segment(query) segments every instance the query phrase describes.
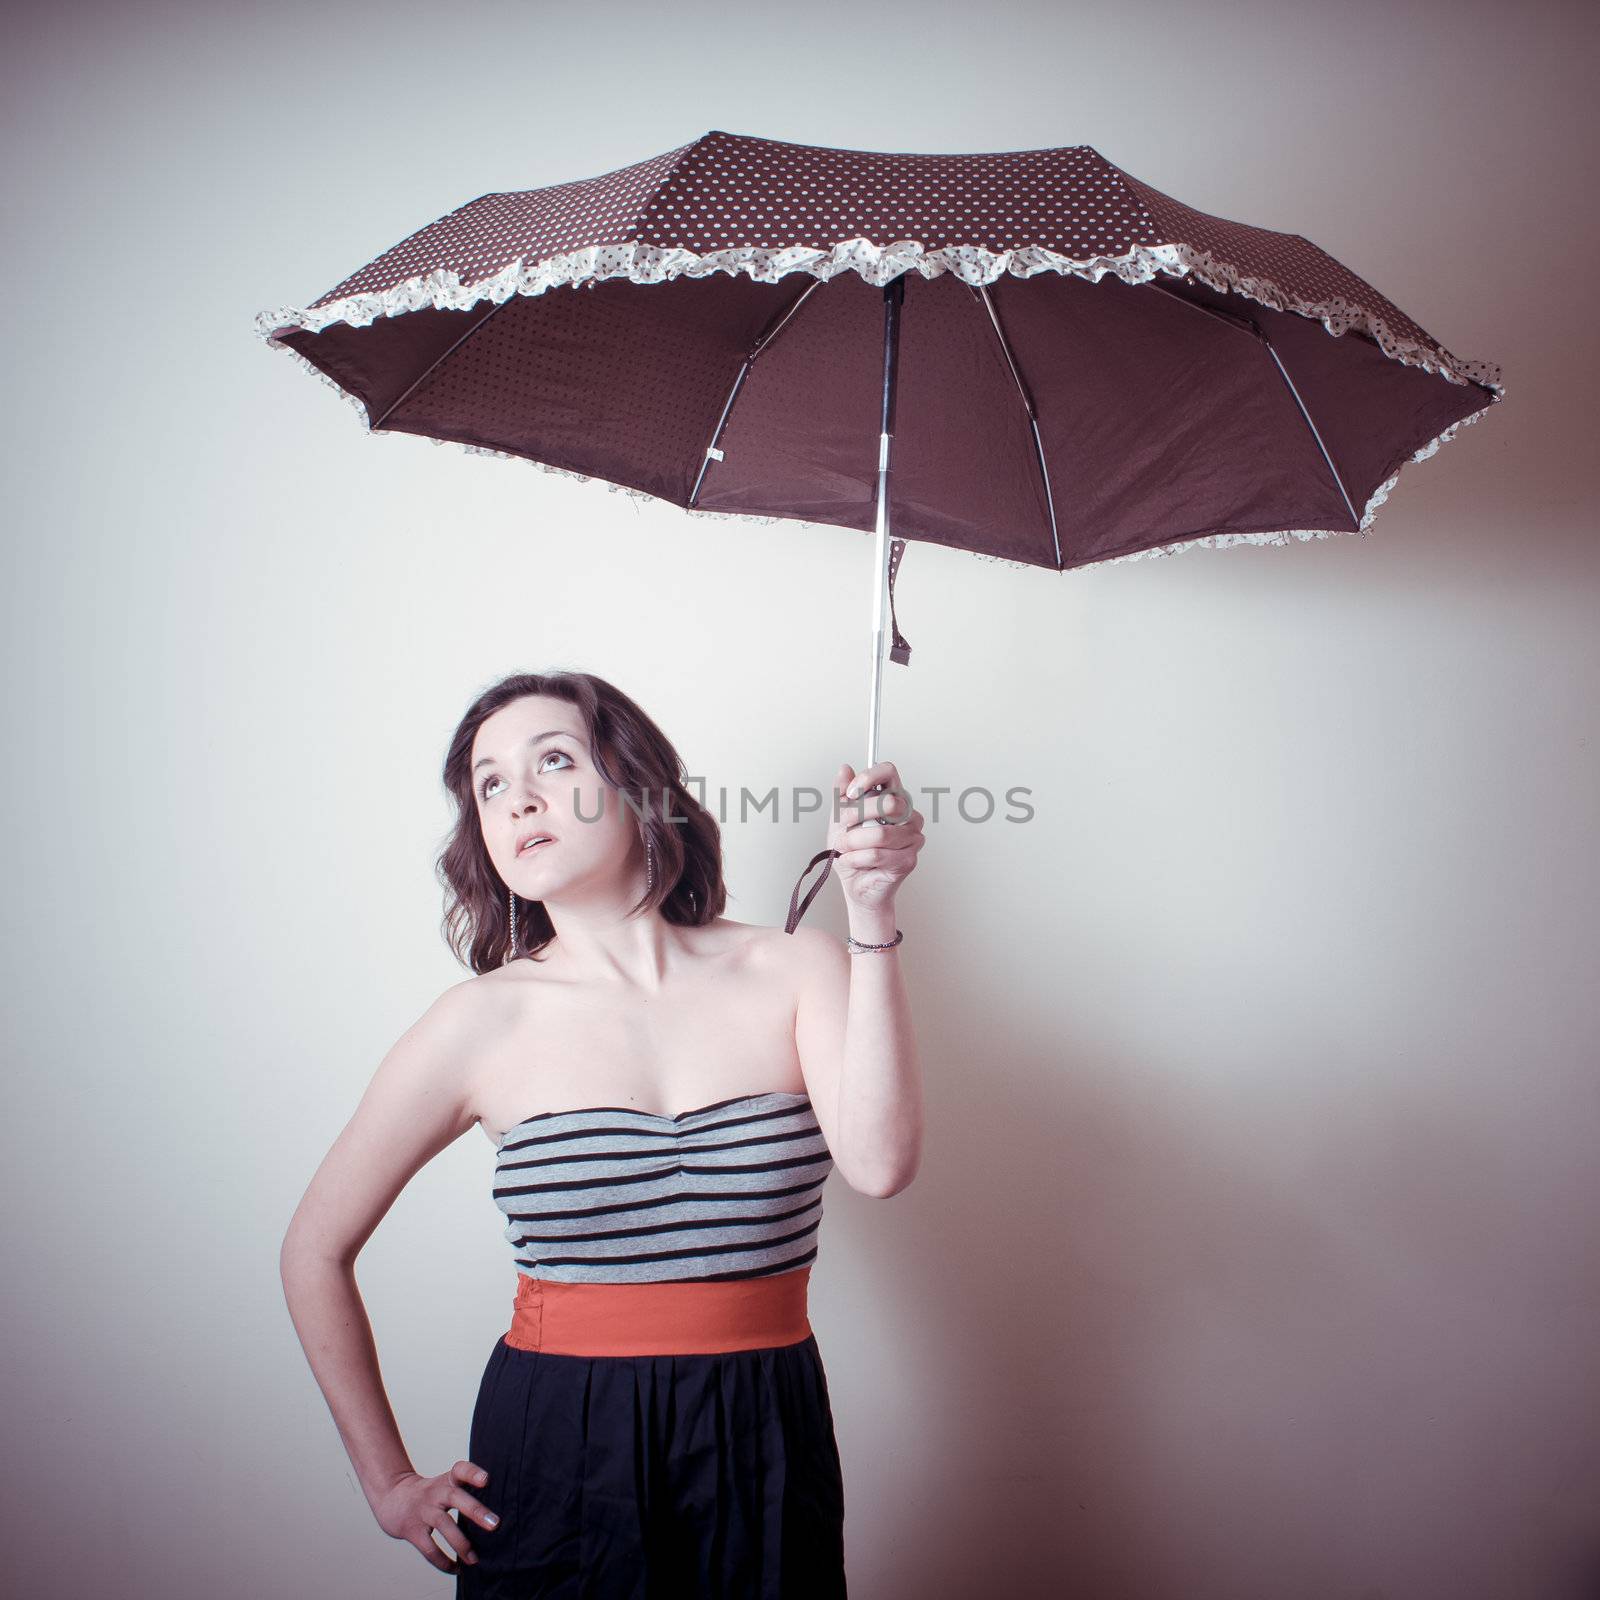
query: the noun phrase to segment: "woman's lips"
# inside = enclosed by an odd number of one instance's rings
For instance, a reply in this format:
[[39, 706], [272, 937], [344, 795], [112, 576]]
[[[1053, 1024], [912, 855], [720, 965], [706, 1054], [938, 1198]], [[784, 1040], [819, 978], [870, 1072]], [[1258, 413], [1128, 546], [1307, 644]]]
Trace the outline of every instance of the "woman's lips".
[[544, 848], [557, 841], [550, 839], [545, 839], [524, 847], [519, 853], [519, 859], [526, 857], [537, 852], [540, 848]]

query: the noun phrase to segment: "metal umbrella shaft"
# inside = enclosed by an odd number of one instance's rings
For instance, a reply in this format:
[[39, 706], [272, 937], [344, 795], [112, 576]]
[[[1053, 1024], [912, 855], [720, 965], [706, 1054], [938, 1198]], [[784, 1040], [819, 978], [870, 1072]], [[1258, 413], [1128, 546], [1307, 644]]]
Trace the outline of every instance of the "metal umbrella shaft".
[[884, 336], [881, 420], [876, 495], [872, 652], [866, 764], [869, 768], [876, 761], [880, 730], [882, 681], [887, 654], [890, 569], [889, 565], [891, 452], [896, 403], [899, 311], [904, 299], [904, 277], [898, 276], [884, 287]]
[[[899, 313], [905, 294], [905, 278], [899, 275], [884, 286], [884, 333], [878, 469], [875, 490], [875, 533], [872, 616], [873, 620], [866, 767], [876, 760], [880, 734], [882, 683], [890, 636], [902, 648], [896, 659], [908, 659], [909, 648], [893, 627], [891, 580], [895, 563], [891, 546], [889, 490], [896, 396]], [[754, 342], [733, 381], [699, 465], [686, 507], [695, 509], [711, 463], [723, 459], [721, 441], [750, 369], [823, 281], [814, 279]]]

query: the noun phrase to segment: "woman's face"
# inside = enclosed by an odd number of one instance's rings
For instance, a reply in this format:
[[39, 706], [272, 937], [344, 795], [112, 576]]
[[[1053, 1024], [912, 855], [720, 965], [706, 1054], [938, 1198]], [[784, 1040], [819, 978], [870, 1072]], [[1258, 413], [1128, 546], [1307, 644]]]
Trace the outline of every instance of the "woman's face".
[[[636, 812], [596, 772], [580, 708], [563, 699], [533, 694], [511, 702], [484, 720], [473, 741], [471, 777], [485, 847], [504, 882], [520, 897], [534, 901], [574, 899], [593, 887], [616, 894], [633, 852], [642, 853]], [[550, 835], [551, 841], [518, 850], [519, 842], [539, 833]]]

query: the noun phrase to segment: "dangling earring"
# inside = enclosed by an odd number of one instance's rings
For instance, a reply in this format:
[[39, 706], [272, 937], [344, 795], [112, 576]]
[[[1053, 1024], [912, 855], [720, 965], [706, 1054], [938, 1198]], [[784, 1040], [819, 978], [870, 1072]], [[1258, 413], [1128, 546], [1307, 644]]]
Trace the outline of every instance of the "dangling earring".
[[647, 870], [647, 896], [653, 888], [654, 862], [653, 845], [647, 837], [646, 842]]
[[508, 915], [509, 925], [507, 951], [502, 960], [502, 966], [509, 963], [516, 955], [517, 937], [516, 924], [515, 893], [508, 888]]

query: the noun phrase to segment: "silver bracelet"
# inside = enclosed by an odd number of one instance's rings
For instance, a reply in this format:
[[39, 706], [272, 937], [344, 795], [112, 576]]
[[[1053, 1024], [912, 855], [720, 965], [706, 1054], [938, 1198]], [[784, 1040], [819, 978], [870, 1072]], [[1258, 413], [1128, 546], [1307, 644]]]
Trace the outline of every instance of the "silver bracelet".
[[902, 930], [897, 929], [895, 938], [890, 942], [875, 944], [862, 942], [847, 934], [846, 939], [847, 947], [852, 955], [865, 952], [880, 952], [892, 950], [902, 942], [904, 935]]

